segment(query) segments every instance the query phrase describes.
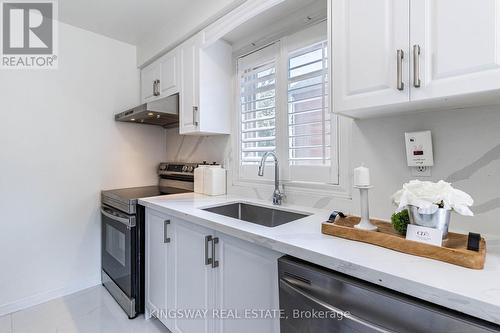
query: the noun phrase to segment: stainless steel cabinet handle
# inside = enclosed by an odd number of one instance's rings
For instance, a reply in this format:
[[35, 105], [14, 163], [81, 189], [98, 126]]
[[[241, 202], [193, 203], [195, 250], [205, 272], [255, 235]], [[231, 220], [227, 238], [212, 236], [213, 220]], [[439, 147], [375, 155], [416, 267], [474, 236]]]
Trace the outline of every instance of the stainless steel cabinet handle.
[[211, 237], [210, 235], [205, 237], [205, 265], [211, 265], [212, 263], [212, 258], [209, 257], [209, 247], [208, 243], [212, 241], [213, 241], [212, 235]]
[[171, 240], [168, 236], [168, 228], [167, 228], [170, 223], [170, 220], [165, 220], [164, 223], [164, 243], [170, 243], [171, 241]]
[[155, 96], [159, 96], [160, 94], [160, 87], [159, 89], [160, 80], [155, 80], [153, 83], [153, 95]]
[[198, 108], [197, 106], [193, 106], [193, 124], [196, 126], [198, 126]]
[[402, 75], [403, 75], [402, 70], [402, 64], [404, 56], [404, 54], [403, 50], [399, 49], [397, 51], [397, 89], [401, 91], [404, 90], [404, 85]]
[[218, 244], [219, 240], [218, 236], [212, 239], [212, 268], [215, 268], [219, 266], [219, 262], [220, 261], [216, 260], [216, 245]]
[[352, 321], [371, 329], [371, 330], [382, 333], [396, 333], [379, 326], [366, 321], [360, 318], [349, 313], [349, 314], [334, 306], [321, 300], [310, 294], [303, 291], [295, 286], [291, 281], [286, 278], [280, 278], [280, 285], [285, 287], [307, 299], [312, 302], [317, 304], [324, 308], [328, 309], [330, 311], [338, 314]]
[[419, 74], [420, 67], [419, 62], [420, 50], [420, 46], [416, 44], [416, 45], [413, 46], [413, 59], [414, 57], [413, 66], [413, 86], [417, 88], [421, 87], [420, 72]]

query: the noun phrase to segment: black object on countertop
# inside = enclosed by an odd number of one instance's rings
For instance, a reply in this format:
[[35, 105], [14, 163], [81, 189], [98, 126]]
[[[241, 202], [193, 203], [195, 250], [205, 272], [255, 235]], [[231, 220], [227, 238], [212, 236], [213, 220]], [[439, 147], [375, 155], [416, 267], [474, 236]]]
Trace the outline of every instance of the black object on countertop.
[[330, 216], [328, 221], [333, 223], [337, 217], [338, 216], [342, 217], [340, 218], [345, 218], [346, 216], [345, 214], [339, 211], [333, 211]]
[[478, 252], [479, 250], [479, 246], [481, 238], [481, 235], [477, 233], [475, 233], [469, 232], [468, 238], [467, 249], [470, 250]]

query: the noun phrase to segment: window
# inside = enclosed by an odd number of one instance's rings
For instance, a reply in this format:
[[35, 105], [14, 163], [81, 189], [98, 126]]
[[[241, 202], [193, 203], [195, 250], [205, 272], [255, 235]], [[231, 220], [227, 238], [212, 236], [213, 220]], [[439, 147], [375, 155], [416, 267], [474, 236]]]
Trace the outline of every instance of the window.
[[327, 42], [321, 42], [290, 54], [288, 62], [288, 122], [289, 156], [290, 165], [330, 165], [330, 116], [328, 109]]
[[276, 90], [275, 86], [276, 80], [275, 76], [276, 72], [275, 60], [273, 60], [243, 70], [240, 86], [241, 110], [241, 162], [244, 164], [252, 164], [257, 163], [265, 152], [274, 151], [276, 147], [276, 130], [275, 132], [276, 121], [275, 117], [276, 111], [276, 102], [275, 98]]
[[[338, 184], [338, 160], [336, 154], [336, 117], [331, 115], [329, 110], [328, 59], [328, 47], [326, 39], [326, 25], [320, 24], [281, 39], [280, 41], [238, 59], [239, 89], [240, 110], [238, 123], [239, 171], [239, 179], [257, 179], [257, 166], [264, 154], [270, 151], [277, 153], [281, 162], [282, 180], [292, 182], [325, 183]], [[270, 169], [266, 174], [270, 178], [275, 177]]]
[[331, 155], [331, 132], [332, 124], [328, 104], [328, 71], [327, 42], [323, 40], [289, 52], [287, 65], [288, 79], [287, 91], [288, 115], [287, 124], [289, 172], [289, 179], [297, 181], [322, 182], [332, 182]]

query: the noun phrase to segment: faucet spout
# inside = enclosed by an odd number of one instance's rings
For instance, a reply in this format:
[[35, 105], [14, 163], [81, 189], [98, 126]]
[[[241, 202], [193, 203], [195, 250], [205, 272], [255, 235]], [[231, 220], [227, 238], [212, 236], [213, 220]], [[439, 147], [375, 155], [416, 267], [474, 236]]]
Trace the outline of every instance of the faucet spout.
[[261, 178], [264, 174], [264, 167], [262, 163], [261, 163], [258, 168], [258, 176], [261, 176]]
[[285, 197], [284, 193], [280, 191], [279, 186], [279, 162], [278, 158], [275, 153], [271, 152], [266, 152], [262, 157], [258, 169], [258, 175], [263, 177], [264, 173], [264, 169], [265, 163], [268, 157], [271, 156], [273, 157], [275, 166], [275, 188], [273, 194], [273, 204], [276, 205], [281, 205], [284, 197]]

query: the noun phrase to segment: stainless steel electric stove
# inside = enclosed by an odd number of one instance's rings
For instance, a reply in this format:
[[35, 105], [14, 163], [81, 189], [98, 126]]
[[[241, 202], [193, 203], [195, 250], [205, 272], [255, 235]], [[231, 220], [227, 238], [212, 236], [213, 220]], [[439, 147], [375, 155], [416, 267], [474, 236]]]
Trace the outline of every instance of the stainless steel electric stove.
[[159, 181], [157, 185], [130, 188], [107, 190], [101, 192], [101, 211], [102, 247], [101, 251], [102, 271], [102, 283], [124, 310], [131, 319], [144, 311], [144, 244], [145, 240], [144, 233], [145, 208], [138, 204], [138, 199], [148, 197], [181, 193], [192, 192], [194, 187], [194, 171], [198, 163], [161, 163], [158, 168]]

